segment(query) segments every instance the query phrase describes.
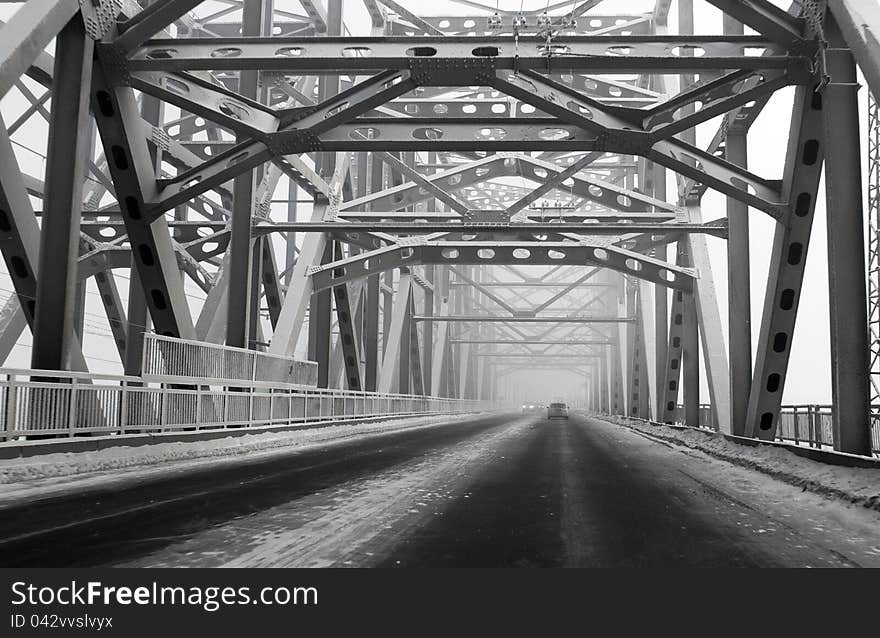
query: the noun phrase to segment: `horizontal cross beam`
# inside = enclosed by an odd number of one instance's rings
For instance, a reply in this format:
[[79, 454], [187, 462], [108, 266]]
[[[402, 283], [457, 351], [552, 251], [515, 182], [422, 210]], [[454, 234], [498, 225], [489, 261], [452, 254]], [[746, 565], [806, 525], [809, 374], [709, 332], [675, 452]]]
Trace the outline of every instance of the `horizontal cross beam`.
[[573, 323], [581, 324], [608, 323], [630, 323], [636, 321], [635, 317], [602, 316], [574, 316], [552, 317], [510, 316], [466, 315], [429, 316], [421, 315], [415, 315], [411, 318], [416, 321], [456, 322], [471, 323], [483, 323], [487, 322], [496, 323]]
[[[423, 78], [422, 83], [448, 86], [452, 77], [473, 85], [481, 74], [493, 69], [546, 71], [549, 60], [556, 73], [584, 71], [613, 74], [650, 71], [657, 73], [698, 72], [708, 70], [809, 67], [808, 50], [802, 56], [762, 56], [763, 51], [776, 43], [762, 36], [729, 36], [557, 36], [549, 47], [543, 39], [515, 41], [513, 37], [434, 36], [405, 37], [239, 38], [154, 39], [134, 50], [128, 61], [130, 71], [239, 70], [286, 71], [300, 73], [368, 74], [392, 69], [412, 69]], [[688, 55], [698, 50], [702, 55]]]

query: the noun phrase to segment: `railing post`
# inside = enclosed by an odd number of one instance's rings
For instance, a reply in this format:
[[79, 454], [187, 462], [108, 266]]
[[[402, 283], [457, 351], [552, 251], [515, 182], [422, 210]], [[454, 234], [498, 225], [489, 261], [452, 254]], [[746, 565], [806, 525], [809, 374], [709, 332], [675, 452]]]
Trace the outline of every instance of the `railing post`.
[[[159, 394], [160, 400], [160, 431], [163, 432], [165, 431], [165, 427], [167, 423], [167, 401], [168, 393], [164, 391]], [[165, 389], [164, 383], [161, 388]]]
[[807, 405], [808, 415], [809, 427], [810, 429], [811, 435], [810, 447], [820, 447], [820, 435], [818, 429], [816, 415], [813, 406]]
[[127, 424], [128, 406], [129, 397], [128, 386], [128, 380], [122, 380], [120, 387], [121, 396], [120, 399], [119, 428], [119, 434], [124, 433]]
[[18, 392], [14, 374], [7, 374], [7, 384], [5, 402], [5, 418], [4, 427], [5, 435], [4, 440], [9, 440], [10, 434], [14, 429], [17, 418], [17, 396]]
[[202, 387], [199, 383], [196, 386], [196, 405], [195, 424], [197, 429], [201, 429], [200, 428], [202, 424], [201, 409]]
[[75, 377], [71, 379], [70, 390], [70, 398], [68, 412], [68, 420], [69, 436], [73, 437], [75, 433], [77, 413], [77, 380]]

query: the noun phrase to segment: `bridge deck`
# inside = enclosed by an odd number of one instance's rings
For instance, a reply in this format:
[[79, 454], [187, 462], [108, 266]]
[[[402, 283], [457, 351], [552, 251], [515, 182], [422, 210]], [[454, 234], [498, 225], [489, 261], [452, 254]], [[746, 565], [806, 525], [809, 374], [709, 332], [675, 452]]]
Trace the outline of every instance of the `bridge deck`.
[[[542, 415], [507, 414], [477, 417], [335, 441], [268, 456], [250, 456], [234, 462], [176, 469], [148, 479], [140, 473], [117, 475], [113, 484], [72, 487], [68, 493], [19, 505], [7, 503], [0, 518], [0, 538], [13, 539], [0, 542], [0, 562], [6, 565], [380, 566], [597, 566], [601, 565], [830, 566], [880, 566], [880, 512], [832, 501], [750, 470], [642, 436], [631, 429], [576, 415], [568, 421], [546, 421]], [[876, 470], [838, 468], [844, 471], [877, 480]]]

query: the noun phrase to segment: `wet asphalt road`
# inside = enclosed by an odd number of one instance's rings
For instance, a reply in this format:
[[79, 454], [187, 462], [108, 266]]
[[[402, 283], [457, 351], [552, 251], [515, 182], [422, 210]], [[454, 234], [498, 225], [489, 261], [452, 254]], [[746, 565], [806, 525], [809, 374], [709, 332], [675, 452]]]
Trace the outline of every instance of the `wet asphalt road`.
[[539, 421], [528, 436], [517, 440], [504, 452], [505, 459], [488, 467], [468, 489], [468, 499], [457, 502], [443, 516], [403, 541], [383, 565], [403, 567], [411, 566], [628, 567], [651, 566], [780, 566], [787, 562], [774, 555], [777, 549], [728, 528], [725, 509], [749, 510], [718, 495], [695, 490], [695, 480], [681, 473], [672, 455], [642, 463], [632, 450], [620, 445], [607, 425], [599, 427], [579, 417], [567, 420]]
[[[178, 543], [243, 519], [258, 527], [265, 513], [285, 506], [293, 511], [341, 484], [353, 484], [393, 470], [404, 477], [415, 460], [429, 460], [484, 445], [489, 451], [471, 461], [447, 490], [448, 496], [429, 514], [411, 515], [385, 527], [349, 565], [402, 567], [507, 566], [529, 567], [660, 566], [856, 566], [858, 561], [837, 550], [832, 533], [817, 536], [815, 519], [785, 515], [787, 493], [782, 489], [778, 508], [768, 508], [760, 493], [752, 498], [723, 488], [725, 465], [694, 459], [617, 426], [582, 417], [550, 422], [539, 416], [499, 415], [343, 443], [269, 460], [250, 462], [214, 471], [203, 470], [121, 489], [97, 490], [0, 512], [0, 566], [88, 566], [122, 564], [146, 565]], [[344, 499], [327, 497], [320, 510], [346, 508]]]

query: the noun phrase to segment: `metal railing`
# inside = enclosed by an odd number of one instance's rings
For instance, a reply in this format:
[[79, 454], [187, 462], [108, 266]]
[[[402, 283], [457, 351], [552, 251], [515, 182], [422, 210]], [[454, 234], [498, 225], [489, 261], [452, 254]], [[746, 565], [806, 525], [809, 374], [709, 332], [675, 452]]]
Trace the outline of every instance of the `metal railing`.
[[0, 369], [0, 441], [24, 438], [51, 438], [90, 435], [109, 435], [285, 425], [325, 421], [349, 421], [369, 417], [464, 413], [486, 410], [484, 402], [420, 396], [323, 389], [301, 385], [231, 380], [216, 384], [203, 380], [199, 385], [181, 386], [178, 379], [166, 383], [150, 384], [138, 377], [47, 371]]
[[317, 385], [317, 363], [310, 361], [304, 361], [258, 351], [163, 336], [147, 332], [144, 336], [143, 355], [143, 376], [150, 380], [172, 377], [203, 382], [207, 380], [227, 380], [277, 382], [301, 385]]
[[[699, 407], [699, 427], [711, 429], [716, 429], [715, 420], [712, 411], [711, 404], [702, 403]], [[676, 424], [685, 424], [685, 417], [684, 406], [680, 404], [673, 411], [673, 419]]]
[[[791, 405], [782, 407], [780, 419], [777, 429], [777, 439], [819, 448], [823, 447], [834, 448], [832, 405]], [[871, 407], [871, 428], [872, 450], [874, 455], [880, 455], [880, 405]]]
[[[818, 448], [833, 448], [834, 443], [832, 409], [832, 405], [782, 405], [775, 440]], [[880, 455], [880, 406], [872, 406], [871, 423], [872, 450], [874, 455]], [[700, 404], [700, 427], [716, 430], [710, 404]], [[680, 404], [674, 412], [675, 423], [684, 424], [684, 409]]]

